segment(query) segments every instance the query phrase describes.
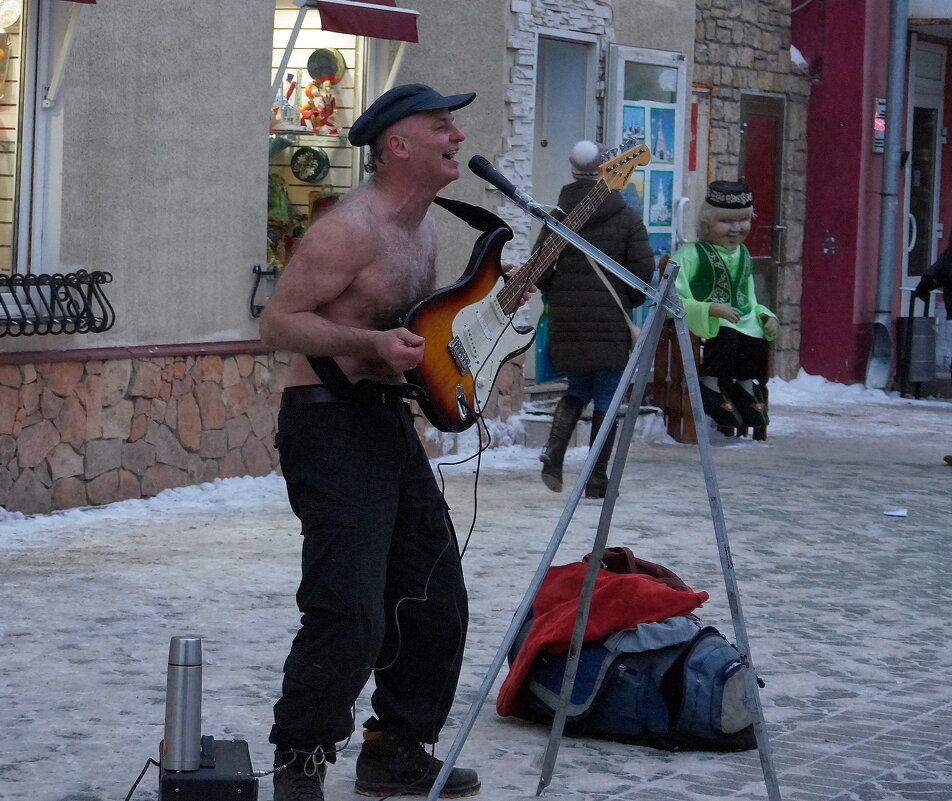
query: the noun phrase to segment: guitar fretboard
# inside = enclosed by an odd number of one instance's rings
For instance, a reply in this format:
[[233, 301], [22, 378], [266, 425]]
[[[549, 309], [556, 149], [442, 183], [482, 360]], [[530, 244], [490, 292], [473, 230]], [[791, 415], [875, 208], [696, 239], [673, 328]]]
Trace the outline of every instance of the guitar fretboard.
[[[514, 314], [526, 289], [534, 283], [557, 259], [568, 242], [556, 233], [548, 236], [541, 247], [537, 249], [521, 267], [511, 273], [509, 279], [497, 295], [497, 299], [504, 312], [509, 315]], [[605, 179], [599, 179], [594, 186], [564, 220], [563, 224], [573, 231], [578, 231], [611, 193]]]

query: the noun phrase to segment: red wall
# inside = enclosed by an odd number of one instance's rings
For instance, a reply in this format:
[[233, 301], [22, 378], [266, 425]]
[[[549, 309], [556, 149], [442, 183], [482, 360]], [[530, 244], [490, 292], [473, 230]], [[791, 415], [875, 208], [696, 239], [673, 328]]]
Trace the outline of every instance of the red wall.
[[861, 326], [856, 326], [857, 262], [862, 180], [862, 148], [864, 129], [871, 117], [863, 102], [866, 4], [816, 1], [792, 15], [792, 40], [808, 62], [814, 79], [807, 115], [808, 149], [801, 313], [801, 364], [807, 372], [845, 383], [856, 379], [865, 367], [865, 343]]

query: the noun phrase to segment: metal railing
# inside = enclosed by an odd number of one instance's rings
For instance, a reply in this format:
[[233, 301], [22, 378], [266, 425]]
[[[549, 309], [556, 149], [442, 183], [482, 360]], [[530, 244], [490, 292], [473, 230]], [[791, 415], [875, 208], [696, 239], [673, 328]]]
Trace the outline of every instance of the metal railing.
[[102, 287], [113, 280], [109, 272], [80, 270], [65, 274], [0, 275], [0, 336], [20, 336], [89, 333], [101, 333], [111, 328], [115, 321], [115, 313]]

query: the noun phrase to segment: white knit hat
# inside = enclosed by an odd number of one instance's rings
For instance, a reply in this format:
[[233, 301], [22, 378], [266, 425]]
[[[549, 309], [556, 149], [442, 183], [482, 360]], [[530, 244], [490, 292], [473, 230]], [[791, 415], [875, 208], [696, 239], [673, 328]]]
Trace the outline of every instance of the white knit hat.
[[572, 175], [576, 180], [585, 179], [596, 179], [598, 175], [598, 169], [604, 160], [603, 155], [605, 148], [601, 145], [589, 140], [582, 140], [575, 144], [569, 158], [572, 169]]

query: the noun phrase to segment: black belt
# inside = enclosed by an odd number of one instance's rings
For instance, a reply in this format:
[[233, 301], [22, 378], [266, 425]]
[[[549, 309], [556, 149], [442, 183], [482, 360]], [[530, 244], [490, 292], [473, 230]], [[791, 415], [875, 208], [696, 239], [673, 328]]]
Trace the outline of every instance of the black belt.
[[282, 393], [281, 408], [286, 408], [318, 403], [345, 402], [369, 405], [401, 406], [412, 392], [408, 392], [408, 385], [399, 385], [371, 384], [367, 382], [360, 385], [360, 391], [352, 396], [341, 398], [322, 385], [311, 385], [287, 387]]

